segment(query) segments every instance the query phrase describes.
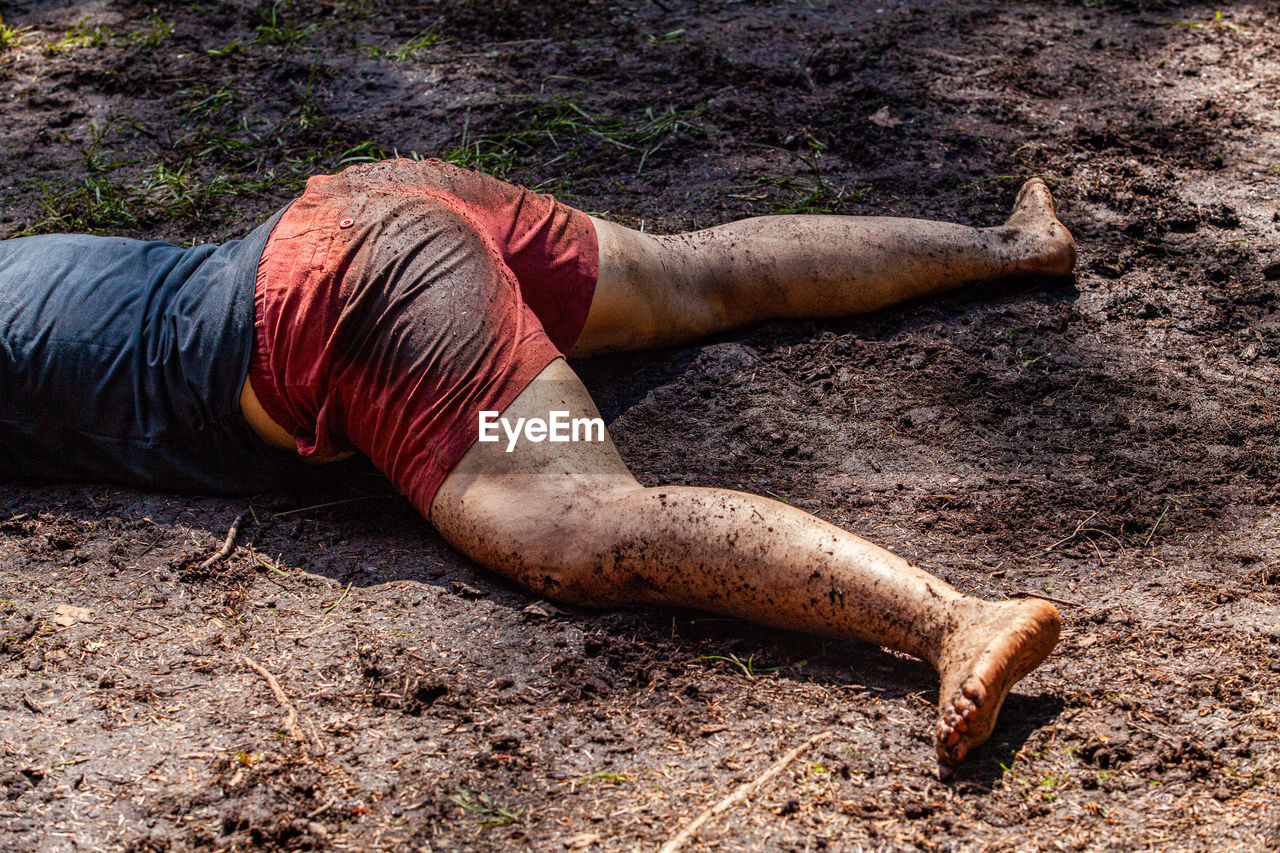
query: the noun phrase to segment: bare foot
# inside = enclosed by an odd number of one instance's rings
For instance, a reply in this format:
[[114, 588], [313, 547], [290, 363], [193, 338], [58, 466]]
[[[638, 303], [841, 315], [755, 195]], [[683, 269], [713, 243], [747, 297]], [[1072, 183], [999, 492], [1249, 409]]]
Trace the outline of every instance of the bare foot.
[[1041, 178], [1032, 178], [1023, 185], [1015, 201], [1013, 212], [1004, 225], [1016, 233], [1016, 239], [1027, 243], [1026, 258], [1018, 264], [1020, 272], [1033, 274], [1066, 275], [1074, 269], [1077, 253], [1074, 237], [1056, 217], [1054, 203], [1048, 187]]
[[935, 746], [942, 765], [955, 765], [989, 737], [1003, 702], [1012, 685], [1040, 664], [1054, 647], [1059, 637], [1060, 617], [1054, 605], [1039, 598], [1003, 603], [980, 602], [976, 613], [966, 619], [962, 616], [937, 665], [941, 676]]

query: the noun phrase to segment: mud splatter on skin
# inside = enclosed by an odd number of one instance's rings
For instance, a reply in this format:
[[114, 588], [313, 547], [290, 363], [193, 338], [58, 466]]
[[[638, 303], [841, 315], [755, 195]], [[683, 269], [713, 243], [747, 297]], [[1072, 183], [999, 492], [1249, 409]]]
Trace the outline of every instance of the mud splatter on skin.
[[1015, 201], [1015, 210], [1004, 225], [982, 229], [897, 218], [795, 216], [749, 219], [683, 235], [653, 236], [624, 230], [598, 220], [602, 270], [609, 280], [622, 283], [608, 291], [619, 307], [611, 313], [595, 314], [602, 329], [588, 328], [573, 351], [580, 356], [626, 348], [669, 346], [771, 318], [837, 316], [865, 313], [911, 297], [935, 293], [975, 281], [1016, 274], [1069, 274], [1077, 255], [1068, 232], [1052, 218], [1052, 207], [1043, 181], [1025, 186]]
[[[559, 462], [597, 449], [572, 443], [554, 452], [535, 444], [514, 455], [476, 444], [446, 481], [433, 507], [433, 520], [450, 541], [477, 560], [546, 595], [597, 606], [644, 604], [689, 606], [785, 628], [887, 645], [931, 662], [942, 678], [935, 744], [940, 758], [952, 765], [988, 737], [1009, 687], [1043, 660], [1058, 639], [1057, 611], [1045, 602], [991, 603], [968, 599], [898, 557], [782, 503], [739, 492], [681, 488], [645, 489], [634, 481], [619, 458], [612, 455], [592, 481], [542, 473], [583, 467]], [[511, 405], [508, 418], [544, 410], [546, 384], [532, 383]], [[578, 501], [561, 517], [549, 518], [539, 512], [549, 499], [571, 493]], [[584, 388], [561, 394], [572, 415], [595, 410]], [[543, 372], [549, 381], [572, 375], [559, 361]], [[565, 534], [575, 540], [576, 550], [562, 547]], [[508, 548], [511, 536], [522, 546], [517, 553]], [[859, 592], [847, 602], [844, 588]]]

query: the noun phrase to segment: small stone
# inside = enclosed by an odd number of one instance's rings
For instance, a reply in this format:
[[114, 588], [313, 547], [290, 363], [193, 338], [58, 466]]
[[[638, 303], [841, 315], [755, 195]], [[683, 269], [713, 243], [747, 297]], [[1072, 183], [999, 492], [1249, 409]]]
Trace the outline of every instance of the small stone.
[[888, 105], [882, 107], [869, 117], [869, 121], [881, 127], [890, 128], [902, 124], [902, 119], [893, 118], [890, 114]]
[[54, 623], [62, 627], [69, 627], [77, 623], [90, 621], [92, 616], [92, 609], [74, 606], [67, 604], [58, 604], [55, 610]]

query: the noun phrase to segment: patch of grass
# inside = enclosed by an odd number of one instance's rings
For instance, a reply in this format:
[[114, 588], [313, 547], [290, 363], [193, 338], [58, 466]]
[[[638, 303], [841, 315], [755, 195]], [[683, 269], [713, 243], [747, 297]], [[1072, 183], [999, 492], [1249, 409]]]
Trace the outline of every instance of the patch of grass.
[[310, 67], [305, 88], [298, 106], [291, 118], [298, 128], [304, 130], [319, 124], [324, 118], [323, 114], [313, 100], [312, 94], [318, 63], [318, 58]]
[[238, 38], [221, 48], [211, 48], [205, 51], [208, 55], [218, 57], [224, 57], [239, 51], [242, 45]]
[[399, 45], [388, 48], [373, 46], [369, 48], [370, 55], [374, 57], [385, 57], [395, 61], [417, 60], [420, 54], [440, 43], [442, 39], [433, 24], [426, 30], [416, 35]]
[[18, 235], [57, 232], [87, 233], [91, 234], [116, 233], [149, 223], [175, 220], [196, 223], [205, 223], [223, 217], [233, 198], [258, 195], [283, 187], [295, 188], [302, 185], [311, 171], [301, 169], [242, 176], [219, 174], [211, 180], [202, 180], [192, 172], [192, 160], [188, 159], [177, 167], [158, 162], [133, 179], [118, 179], [110, 174], [90, 174], [76, 182], [60, 185], [41, 184], [43, 196], [38, 203], [43, 215]]
[[[388, 159], [388, 153], [384, 146], [371, 140], [367, 140], [343, 152], [338, 158], [339, 164], [344, 167], [358, 163], [379, 161]], [[415, 151], [411, 151], [408, 159], [421, 160], [421, 156]], [[398, 151], [393, 150], [390, 156], [395, 157], [400, 156]]]
[[141, 129], [139, 124], [127, 119], [115, 118], [102, 125], [90, 124], [88, 143], [76, 143], [65, 134], [60, 134], [56, 137], [74, 146], [80, 155], [84, 168], [92, 172], [108, 172], [135, 161], [111, 158], [119, 153], [117, 150], [105, 148], [105, 143], [109, 133], [119, 125], [126, 125]]
[[46, 54], [53, 55], [69, 53], [77, 49], [100, 46], [110, 44], [113, 36], [112, 32], [109, 28], [98, 25], [90, 27], [86, 19], [83, 19], [55, 40], [51, 39], [45, 42], [44, 47]]
[[227, 178], [221, 175], [208, 182], [203, 182], [189, 173], [190, 160], [175, 168], [160, 162], [151, 167], [146, 174], [139, 189], [140, 201], [167, 217], [191, 220], [204, 218], [211, 210], [221, 196], [235, 192]]
[[705, 131], [694, 121], [700, 114], [701, 110], [690, 110], [678, 111], [671, 108], [658, 114], [650, 107], [645, 109], [645, 120], [625, 129], [623, 135], [627, 142], [622, 145], [642, 152], [635, 174], [640, 175], [647, 159], [680, 132], [689, 132], [701, 135]]
[[713, 655], [701, 656], [695, 659], [696, 661], [717, 660], [728, 662], [736, 667], [749, 679], [754, 680], [758, 675], [771, 673], [782, 669], [782, 667], [757, 668], [754, 664], [754, 654], [750, 655], [745, 662], [734, 654], [725, 655]]
[[591, 774], [576, 780], [571, 783], [571, 790], [575, 791], [579, 788], [589, 783], [599, 781], [615, 783], [627, 782], [631, 780], [631, 776], [627, 774], [603, 771]]
[[842, 212], [847, 204], [859, 201], [865, 196], [866, 189], [848, 190], [842, 187], [834, 187], [821, 177], [813, 180], [807, 180], [798, 176], [792, 176], [777, 182], [777, 186], [785, 187], [794, 193], [793, 197], [775, 206], [774, 213], [782, 215], [791, 214], [833, 214]]
[[125, 37], [125, 43], [152, 48], [157, 47], [172, 35], [173, 31], [172, 25], [165, 21], [158, 13], [153, 11], [149, 27], [128, 33]]
[[1048, 774], [1041, 779], [1036, 787], [1041, 800], [1050, 801], [1057, 799], [1058, 791], [1069, 783], [1070, 779], [1066, 774], [1059, 773], [1057, 774]]
[[203, 120], [220, 114], [227, 108], [243, 100], [243, 92], [223, 85], [214, 91], [210, 91], [209, 87], [203, 85], [181, 90], [178, 94], [185, 97], [181, 111], [182, 117]]
[[1173, 26], [1194, 29], [1220, 28], [1240, 33], [1248, 33], [1246, 29], [1223, 19], [1221, 10], [1216, 10], [1213, 20], [1206, 22], [1176, 21], [1166, 22], [1166, 26]]
[[[119, 37], [108, 27], [97, 25], [90, 26], [87, 17], [73, 26], [58, 38], [47, 40], [44, 45], [45, 52], [50, 55], [66, 54], [79, 49], [109, 45], [133, 45], [151, 48], [155, 48], [172, 36], [173, 27], [156, 12], [153, 12], [146, 27], [126, 33]], [[3, 42], [3, 27], [0, 25], [0, 42]]]
[[590, 150], [605, 147], [635, 163], [635, 175], [641, 173], [647, 160], [679, 134], [703, 132], [696, 120], [701, 111], [668, 109], [660, 112], [648, 107], [642, 118], [626, 119], [603, 113], [591, 113], [569, 98], [558, 97], [548, 101], [536, 103], [512, 116], [519, 130], [472, 135], [468, 115], [458, 146], [444, 156], [446, 161], [505, 179], [513, 170], [548, 166], [569, 158], [580, 158]]
[[331, 3], [333, 16], [344, 21], [353, 21], [365, 19], [371, 16], [374, 11], [375, 4], [366, 0], [339, 0]]
[[687, 31], [683, 28], [679, 28], [660, 35], [652, 34], [646, 34], [643, 39], [650, 44], [657, 44], [661, 43], [666, 44], [678, 43], [684, 40]]
[[175, 143], [175, 150], [203, 161], [215, 156], [224, 168], [244, 168], [261, 158], [248, 155], [259, 149], [263, 143], [263, 138], [250, 127], [248, 116], [241, 116], [238, 121], [228, 124], [213, 121], [201, 122], [194, 132], [183, 137]]
[[3, 52], [27, 39], [31, 34], [31, 28], [26, 26], [20, 27], [10, 27], [4, 24], [2, 16], [0, 19], [0, 52]]
[[[777, 151], [782, 151], [796, 158], [807, 167], [807, 173], [799, 172], [779, 177], [759, 177], [753, 184], [724, 188], [741, 192], [729, 193], [730, 197], [754, 202], [766, 201], [772, 204], [772, 213], [777, 215], [800, 214], [834, 214], [847, 213], [848, 205], [862, 200], [868, 191], [864, 188], [850, 189], [832, 184], [822, 172], [819, 163], [827, 146], [810, 134], [805, 134], [804, 145], [808, 152], [770, 146], [760, 146]], [[787, 145], [791, 144], [794, 138], [788, 138]]]
[[40, 185], [43, 195], [38, 204], [45, 214], [29, 228], [20, 231], [19, 235], [54, 232], [101, 233], [125, 228], [137, 222], [128, 188], [117, 182], [91, 175], [75, 188], [53, 187], [41, 181]]
[[188, 132], [172, 143], [170, 160], [192, 158], [205, 164], [211, 160], [221, 169], [233, 172], [260, 167], [267, 157], [263, 147], [272, 142], [278, 143], [290, 125], [301, 119], [301, 125], [310, 126], [322, 118], [311, 103], [308, 90], [297, 112], [289, 114], [283, 121], [274, 124], [243, 111], [251, 100], [244, 92], [233, 87], [200, 84], [180, 91], [182, 99], [179, 109], [181, 117], [194, 125]]
[[460, 789], [451, 797], [452, 801], [480, 819], [481, 826], [485, 828], [496, 828], [510, 825], [519, 821], [527, 811], [523, 807], [512, 810], [495, 802], [486, 794]]
[[373, 139], [354, 144], [349, 140], [323, 142], [318, 145], [297, 145], [291, 141], [297, 129], [311, 127], [326, 118], [314, 104], [312, 83], [317, 72], [314, 66], [305, 88], [294, 100], [295, 109], [280, 120], [256, 117], [245, 92], [213, 81], [179, 91], [173, 110], [186, 132], [156, 149], [139, 148], [131, 129], [146, 133], [146, 128], [132, 120], [119, 118], [57, 137], [79, 155], [65, 176], [39, 183], [35, 214], [20, 234], [60, 232], [103, 234], [129, 233], [158, 223], [192, 226], [186, 230], [211, 230], [237, 218], [242, 199], [264, 195], [278, 198], [297, 191], [310, 176], [355, 163], [385, 159], [389, 150]]
[[[772, 213], [779, 215], [798, 214], [834, 214], [847, 212], [848, 205], [862, 200], [867, 192], [865, 188], [851, 190], [833, 185], [820, 175], [812, 177], [797, 173], [788, 176], [761, 178], [751, 185], [727, 188], [741, 191], [736, 193], [729, 193], [729, 197], [749, 201], [769, 201], [772, 205]], [[788, 193], [786, 197], [778, 197], [778, 190]]]
[[316, 32], [317, 26], [313, 24], [302, 26], [294, 24], [284, 19], [280, 13], [280, 1], [260, 13], [260, 22], [255, 28], [256, 43], [267, 45], [284, 46], [296, 44]]

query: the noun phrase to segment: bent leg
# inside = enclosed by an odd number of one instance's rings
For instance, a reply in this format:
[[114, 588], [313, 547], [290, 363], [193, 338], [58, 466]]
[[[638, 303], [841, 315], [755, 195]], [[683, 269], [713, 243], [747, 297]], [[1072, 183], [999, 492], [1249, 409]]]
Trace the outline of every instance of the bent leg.
[[999, 227], [979, 228], [916, 219], [844, 216], [768, 216], [739, 221], [688, 234], [661, 236], [641, 233], [607, 221], [595, 220], [600, 256], [598, 281], [588, 320], [573, 354], [672, 345], [730, 328], [775, 317], [842, 316], [872, 311], [892, 304], [975, 281], [1020, 274], [1066, 274], [1073, 268], [1076, 254], [1072, 237], [1057, 219], [1047, 185], [1034, 178], [1021, 188], [1012, 217]]
[[[997, 603], [970, 598], [887, 551], [781, 502], [731, 490], [685, 487], [646, 488], [635, 482], [608, 439], [601, 443], [523, 443], [507, 454], [504, 444], [475, 444], [444, 481], [431, 506], [432, 521], [446, 538], [474, 559], [551, 598], [602, 606], [634, 602], [696, 607], [776, 626], [872, 642], [915, 655], [933, 664], [942, 677], [936, 738], [940, 760], [953, 764], [987, 738], [1009, 687], [1043, 660], [1056, 642], [1059, 624], [1056, 609], [1038, 600]], [[563, 361], [555, 361], [503, 413], [506, 418], [547, 417], [552, 410], [568, 411], [571, 417], [594, 417], [598, 414], [585, 389]]]

